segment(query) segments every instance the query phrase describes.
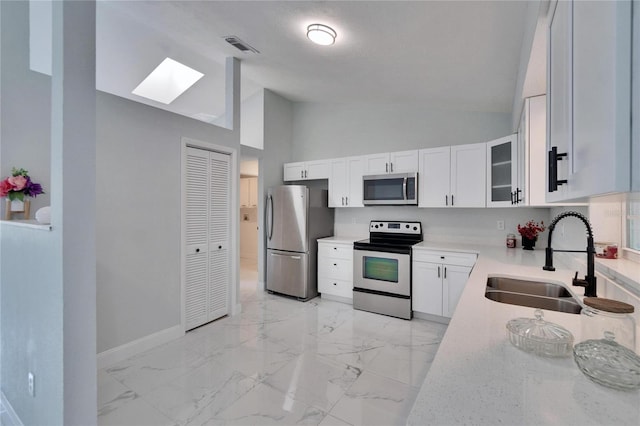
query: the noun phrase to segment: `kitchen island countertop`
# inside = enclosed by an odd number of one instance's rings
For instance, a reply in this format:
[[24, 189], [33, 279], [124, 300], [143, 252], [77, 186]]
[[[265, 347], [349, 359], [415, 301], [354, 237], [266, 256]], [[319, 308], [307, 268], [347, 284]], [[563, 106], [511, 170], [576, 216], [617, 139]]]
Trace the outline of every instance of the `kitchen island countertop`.
[[[525, 251], [520, 249], [441, 243], [422, 242], [415, 248], [478, 253], [478, 258], [434, 361], [420, 390], [407, 422], [410, 425], [448, 425], [459, 424], [492, 425], [502, 424], [507, 425], [578, 424], [583, 425], [640, 424], [640, 391], [623, 392], [607, 388], [591, 382], [578, 368], [571, 357], [563, 358], [545, 358], [521, 351], [510, 344], [506, 334], [506, 323], [513, 318], [534, 316], [534, 309], [491, 301], [484, 297], [487, 277], [492, 275], [519, 277], [549, 281], [564, 285], [580, 301], [583, 296], [583, 288], [570, 286], [574, 271], [558, 267], [555, 272], [543, 271], [544, 250]], [[561, 325], [572, 332], [576, 343], [580, 341], [580, 315], [544, 310], [544, 319]]]

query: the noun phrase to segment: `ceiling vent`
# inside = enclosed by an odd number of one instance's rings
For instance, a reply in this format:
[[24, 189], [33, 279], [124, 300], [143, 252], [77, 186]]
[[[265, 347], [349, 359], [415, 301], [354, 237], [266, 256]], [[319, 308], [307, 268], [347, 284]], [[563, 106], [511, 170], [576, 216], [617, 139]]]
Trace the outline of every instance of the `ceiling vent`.
[[234, 36], [226, 36], [222, 38], [224, 38], [226, 42], [227, 42], [236, 48], [244, 53], [254, 53], [259, 54], [260, 52], [259, 51], [248, 44], [239, 39], [238, 37]]

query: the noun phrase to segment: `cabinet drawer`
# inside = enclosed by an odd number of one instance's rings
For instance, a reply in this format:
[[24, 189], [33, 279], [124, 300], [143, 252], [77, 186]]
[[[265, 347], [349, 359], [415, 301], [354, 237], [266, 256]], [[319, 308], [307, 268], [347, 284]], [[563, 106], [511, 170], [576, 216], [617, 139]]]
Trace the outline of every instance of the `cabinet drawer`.
[[472, 253], [444, 252], [440, 252], [425, 250], [414, 250], [412, 256], [413, 261], [422, 262], [438, 263], [445, 264], [463, 266], [473, 266], [476, 261], [477, 255]]
[[353, 260], [353, 245], [339, 244], [332, 244], [320, 243], [318, 247], [318, 254], [319, 258], [333, 258], [349, 260]]
[[351, 281], [338, 280], [334, 280], [326, 278], [320, 278], [318, 281], [318, 290], [321, 294], [325, 294], [343, 297], [351, 299], [353, 298], [353, 286]]
[[318, 276], [321, 277], [346, 281], [353, 281], [353, 264], [351, 260], [322, 257], [318, 259]]

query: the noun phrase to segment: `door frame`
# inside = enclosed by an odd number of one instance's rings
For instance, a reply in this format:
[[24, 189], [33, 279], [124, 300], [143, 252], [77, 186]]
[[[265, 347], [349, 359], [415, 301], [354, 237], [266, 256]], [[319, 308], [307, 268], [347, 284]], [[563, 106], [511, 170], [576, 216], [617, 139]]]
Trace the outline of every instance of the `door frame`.
[[229, 315], [233, 316], [240, 312], [241, 308], [238, 297], [239, 287], [239, 224], [238, 215], [234, 213], [239, 211], [239, 158], [237, 149], [199, 140], [181, 137], [181, 190], [180, 197], [181, 209], [180, 227], [181, 225], [180, 254], [180, 299], [181, 325], [182, 331], [186, 333], [186, 312], [185, 308], [186, 294], [186, 174], [187, 148], [194, 148], [230, 155], [230, 193], [229, 214], [230, 222], [229, 247], [230, 261], [229, 266], [230, 270], [228, 288], [228, 297]]

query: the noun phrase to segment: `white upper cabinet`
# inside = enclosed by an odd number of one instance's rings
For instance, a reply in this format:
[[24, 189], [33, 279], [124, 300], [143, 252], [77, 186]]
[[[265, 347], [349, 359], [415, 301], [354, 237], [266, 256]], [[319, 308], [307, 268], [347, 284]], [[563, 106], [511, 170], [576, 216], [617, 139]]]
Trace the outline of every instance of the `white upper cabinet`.
[[486, 146], [486, 156], [487, 162], [486, 166], [487, 174], [486, 203], [487, 207], [503, 207], [514, 206], [524, 201], [524, 187], [519, 184], [519, 170], [521, 167], [519, 163], [519, 152], [518, 139], [516, 134], [505, 137], [488, 142]]
[[362, 180], [364, 164], [364, 157], [349, 157], [331, 160], [331, 173], [329, 179], [329, 207], [363, 207], [362, 200]]
[[486, 197], [485, 193], [486, 189], [486, 145], [482, 143], [480, 144], [457, 145], [451, 147], [451, 198], [450, 202], [453, 207], [486, 207]]
[[424, 149], [419, 151], [419, 207], [486, 207], [486, 202], [485, 196], [486, 192], [486, 143]]
[[257, 193], [258, 185], [256, 177], [252, 177], [248, 178], [240, 178], [240, 207], [257, 207]]
[[314, 160], [316, 161], [297, 162], [284, 164], [284, 181], [314, 180], [315, 179], [328, 179], [330, 174], [330, 160]]
[[419, 150], [419, 169], [418, 180], [419, 198], [418, 196], [419, 207], [448, 207], [450, 196], [450, 169], [451, 171], [450, 158], [451, 150], [449, 146]]
[[419, 167], [418, 162], [419, 150], [411, 150], [409, 151], [394, 152], [388, 153], [372, 154], [364, 156], [365, 166], [365, 175], [371, 175], [393, 173], [410, 173], [417, 172]]
[[560, 1], [550, 6], [548, 37], [547, 121], [548, 127], [547, 149], [551, 152], [547, 161], [548, 183], [546, 200], [551, 202], [584, 198], [614, 192], [625, 192], [630, 190], [631, 123], [630, 119], [631, 61], [631, 2], [625, 1], [605, 2]]

